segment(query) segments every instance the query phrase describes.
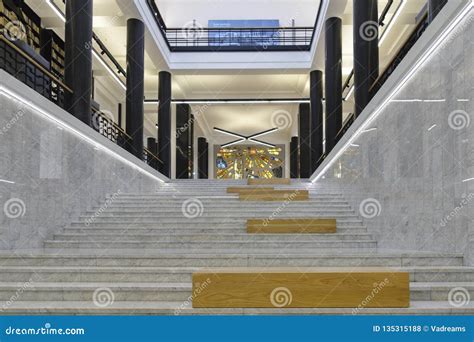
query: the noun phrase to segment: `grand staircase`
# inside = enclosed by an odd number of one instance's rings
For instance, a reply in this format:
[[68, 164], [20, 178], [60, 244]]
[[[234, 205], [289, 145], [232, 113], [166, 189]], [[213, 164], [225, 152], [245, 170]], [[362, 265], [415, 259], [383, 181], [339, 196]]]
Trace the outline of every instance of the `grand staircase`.
[[[474, 314], [474, 306], [469, 300], [474, 294], [474, 268], [463, 266], [463, 255], [428, 252], [410, 252], [384, 251], [377, 248], [377, 242], [367, 229], [363, 221], [341, 194], [322, 188], [313, 188], [310, 183], [294, 181], [290, 184], [271, 184], [275, 190], [287, 189], [292, 192], [309, 190], [309, 200], [241, 200], [238, 193], [227, 193], [228, 187], [246, 187], [244, 181], [200, 181], [174, 181], [164, 185], [154, 193], [123, 193], [111, 195], [102, 203], [91, 208], [44, 243], [44, 250], [33, 253], [4, 253], [0, 255], [0, 311], [7, 314], [209, 314], [217, 313], [236, 314], [246, 313], [263, 314], [299, 313], [304, 314], [372, 313], [403, 314]], [[410, 307], [403, 308], [320, 308], [193, 308], [192, 274], [210, 267], [261, 270], [283, 269], [300, 270], [325, 267], [333, 269], [357, 270], [368, 267], [381, 267], [410, 273]], [[246, 231], [247, 219], [266, 219], [270, 221], [293, 219], [336, 218], [336, 233], [253, 234]]]

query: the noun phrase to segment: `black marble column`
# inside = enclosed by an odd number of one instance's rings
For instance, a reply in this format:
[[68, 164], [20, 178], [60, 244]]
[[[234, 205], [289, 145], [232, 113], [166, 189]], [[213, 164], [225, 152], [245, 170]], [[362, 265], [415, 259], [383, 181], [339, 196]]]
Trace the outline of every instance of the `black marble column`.
[[209, 164], [208, 160], [209, 152], [209, 148], [207, 140], [203, 137], [199, 137], [198, 140], [198, 178], [201, 179], [208, 179], [209, 169]]
[[311, 119], [311, 174], [317, 169], [319, 161], [323, 153], [323, 102], [322, 104], [323, 96], [323, 73], [319, 70], [315, 70], [310, 73], [310, 85]]
[[192, 171], [193, 157], [192, 153], [193, 135], [193, 118], [189, 104], [177, 104], [176, 107], [176, 179], [192, 179]]
[[342, 22], [340, 18], [332, 17], [326, 20], [325, 30], [326, 48], [325, 71], [326, 117], [325, 133], [326, 141], [326, 155], [332, 150], [336, 142], [336, 136], [342, 125], [342, 53], [341, 36]]
[[126, 131], [132, 138], [127, 146], [127, 150], [138, 158], [143, 160], [143, 147], [144, 101], [144, 24], [140, 20], [131, 18], [127, 22], [127, 79], [126, 102]]
[[377, 0], [353, 0], [353, 15], [354, 71], [354, 85], [355, 113], [356, 117], [362, 112], [370, 100], [370, 89], [376, 80], [379, 74], [379, 70], [378, 25], [378, 11]]
[[428, 13], [429, 23], [431, 23], [445, 5], [446, 5], [447, 1], [448, 0], [428, 0]]
[[91, 124], [92, 71], [92, 32], [93, 4], [93, 0], [67, 0], [66, 4], [65, 49], [65, 82], [74, 92], [66, 97], [66, 107], [71, 114], [88, 125]]
[[307, 103], [300, 103], [299, 108], [299, 134], [298, 132], [299, 137], [300, 165], [299, 170], [300, 174], [300, 178], [309, 178], [311, 175], [311, 157], [310, 134], [310, 105]]
[[161, 71], [159, 74], [159, 90], [158, 95], [159, 99], [158, 116], [158, 155], [162, 162], [160, 166], [160, 172], [167, 177], [171, 177], [171, 74], [166, 71]]
[[291, 138], [290, 147], [290, 178], [299, 178], [298, 169], [298, 159], [299, 155], [298, 144], [298, 137], [293, 137]]
[[[157, 146], [156, 139], [152, 137], [148, 137], [147, 140], [147, 148], [155, 157], [157, 154]], [[149, 157], [147, 161], [148, 165], [150, 165], [152, 168], [157, 169], [158, 167], [158, 162], [155, 158], [151, 157]]]

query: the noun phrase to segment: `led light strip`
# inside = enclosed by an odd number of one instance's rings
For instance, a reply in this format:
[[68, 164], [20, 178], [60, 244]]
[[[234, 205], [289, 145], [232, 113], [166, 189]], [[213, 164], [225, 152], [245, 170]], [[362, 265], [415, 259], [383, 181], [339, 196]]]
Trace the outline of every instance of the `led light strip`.
[[165, 180], [158, 177], [152, 173], [142, 168], [136, 164], [109, 148], [95, 141], [90, 137], [79, 131], [67, 123], [48, 113], [44, 110], [30, 101], [16, 93], [2, 86], [0, 88], [0, 94], [9, 97], [18, 101], [29, 107], [52, 121], [57, 124], [67, 129], [89, 143], [94, 146], [102, 149], [118, 159], [144, 174], [151, 177], [165, 184]]
[[446, 38], [458, 25], [471, 10], [474, 5], [471, 1], [457, 16], [445, 30], [441, 33], [433, 44], [424, 53], [407, 73], [406, 75], [380, 105], [367, 119], [353, 134], [339, 150], [339, 151], [332, 156], [321, 170], [312, 178], [311, 182], [313, 183], [320, 179], [354, 141], [371, 123], [382, 111], [386, 106], [400, 91], [412, 77], [434, 53], [446, 39]]
[[[126, 86], [124, 82], [120, 79], [114, 71], [105, 61], [95, 49], [92, 49], [92, 53], [93, 55], [99, 62], [109, 73], [116, 82], [125, 90], [126, 90]], [[54, 0], [47, 0], [46, 2], [49, 6], [55, 13], [63, 22], [67, 22], [64, 14], [56, 5], [53, 1]]]

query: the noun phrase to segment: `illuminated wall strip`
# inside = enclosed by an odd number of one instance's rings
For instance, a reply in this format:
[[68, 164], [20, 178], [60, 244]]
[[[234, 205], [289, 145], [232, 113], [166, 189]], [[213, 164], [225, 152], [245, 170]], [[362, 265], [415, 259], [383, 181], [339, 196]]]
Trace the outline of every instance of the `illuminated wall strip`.
[[379, 40], [378, 45], [380, 47], [385, 39], [388, 35], [389, 31], [391, 30], [395, 23], [397, 19], [400, 15], [403, 9], [407, 2], [407, 0], [401, 0], [401, 1], [397, 9], [391, 19], [386, 28], [382, 34]]
[[164, 183], [165, 181], [152, 173], [142, 168], [133, 162], [122, 156], [108, 147], [94, 140], [90, 137], [79, 131], [67, 123], [50, 114], [41, 108], [34, 104], [29, 100], [10, 90], [3, 87], [0, 87], [0, 94], [18, 101], [29, 107], [40, 114], [57, 124], [67, 129], [89, 143], [95, 148], [99, 148], [103, 150], [121, 161], [127, 164], [138, 171], [154, 179]]
[[456, 17], [443, 32], [439, 35], [435, 41], [424, 53], [407, 73], [406, 75], [398, 84], [394, 89], [379, 106], [374, 112], [373, 110], [367, 119], [352, 135], [338, 151], [336, 154], [325, 160], [326, 164], [319, 172], [317, 170], [316, 176], [312, 177], [311, 182], [314, 183], [322, 177], [334, 163], [367, 127], [374, 121], [387, 105], [401, 90], [405, 85], [424, 64], [429, 58], [434, 56], [434, 53], [458, 25], [471, 10], [474, 4], [471, 1]]

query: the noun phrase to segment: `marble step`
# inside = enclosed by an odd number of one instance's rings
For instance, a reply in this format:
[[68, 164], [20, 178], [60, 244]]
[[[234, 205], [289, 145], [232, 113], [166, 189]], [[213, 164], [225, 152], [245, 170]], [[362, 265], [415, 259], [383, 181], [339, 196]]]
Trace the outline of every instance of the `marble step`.
[[[341, 211], [333, 210], [300, 210], [296, 209], [284, 210], [278, 212], [269, 210], [267, 211], [264, 210], [254, 211], [239, 209], [241, 210], [219, 210], [221, 211], [210, 210], [203, 206], [199, 217], [215, 218], [228, 217], [244, 218], [289, 217], [306, 217], [304, 218], [320, 217], [344, 219], [356, 219], [360, 221], [359, 217], [352, 211], [348, 210]], [[80, 216], [80, 218], [85, 218], [93, 216], [105, 218], [112, 217], [137, 218], [135, 217], [146, 218], [165, 218], [180, 217], [189, 211], [189, 215], [195, 214], [191, 209], [183, 211], [181, 210], [151, 211], [112, 211], [107, 209], [102, 211], [87, 211]]]
[[[263, 309], [192, 309], [190, 301], [151, 301], [147, 302], [137, 301], [115, 301], [110, 305], [103, 307], [98, 307], [90, 300], [84, 301], [17, 301], [6, 307], [4, 313], [11, 315], [31, 315], [35, 314], [44, 315], [111, 315], [129, 313], [137, 315], [241, 315], [324, 315], [354, 315], [354, 308], [288, 309], [281, 309], [277, 308]], [[392, 315], [474, 315], [474, 303], [470, 303], [465, 306], [457, 308], [452, 306], [448, 301], [411, 301], [409, 308], [374, 309], [370, 308], [363, 308], [359, 314]]]
[[[144, 211], [155, 210], [159, 211], [165, 208], [168, 210], [172, 209], [181, 210], [182, 204], [176, 207], [176, 204], [164, 203], [136, 204], [133, 203], [129, 204], [120, 204], [112, 203], [107, 206], [107, 210], [131, 210]], [[306, 205], [298, 205], [295, 201], [284, 206], [284, 209], [299, 210], [306, 210], [310, 212], [313, 210], [353, 210], [349, 204], [328, 204], [326, 203]], [[214, 210], [231, 210], [235, 211], [244, 209], [246, 210], [250, 209], [256, 211], [256, 206], [248, 205], [240, 205], [240, 202], [230, 205], [219, 203], [217, 200], [215, 203], [206, 205], [205, 207]], [[262, 206], [259, 204], [258, 209], [271, 211], [282, 207], [281, 205], [274, 204]], [[97, 205], [89, 209], [93, 211], [104, 207]], [[249, 202], [241, 202], [245, 204]], [[273, 202], [265, 202], [269, 204]]]
[[167, 253], [158, 253], [158, 251], [148, 251], [140, 255], [135, 251], [121, 250], [119, 255], [116, 250], [105, 251], [83, 250], [82, 253], [73, 253], [64, 251], [60, 254], [46, 252], [41, 255], [22, 254], [18, 252], [14, 255], [0, 255], [0, 265], [5, 266], [74, 266], [153, 267], [279, 267], [287, 266], [314, 267], [343, 267], [352, 266], [356, 267], [371, 266], [401, 267], [428, 266], [434, 267], [445, 266], [463, 266], [463, 256], [458, 254], [422, 253], [415, 252], [411, 253], [341, 252], [318, 253], [314, 250], [310, 251], [299, 250], [295, 251], [280, 250], [266, 251], [257, 251], [253, 253], [245, 253], [241, 251], [215, 251], [211, 254], [207, 253], [198, 254], [194, 253], [185, 253], [181, 250]]
[[94, 301], [94, 293], [97, 293], [96, 297], [100, 304], [100, 294], [109, 295], [118, 301], [186, 301], [188, 297], [192, 295], [192, 288], [191, 283], [141, 283], [135, 282], [131, 283], [105, 282], [98, 283], [68, 282], [58, 283], [54, 282], [50, 283], [32, 281], [28, 284], [15, 282], [0, 282], [0, 303], [9, 301], [22, 288], [21, 300], [26, 301], [44, 300], [49, 301]]
[[[419, 301], [446, 301], [449, 299], [449, 295], [450, 291], [454, 291], [451, 293], [457, 293], [465, 297], [467, 302], [470, 298], [474, 298], [474, 282], [417, 282], [415, 283], [410, 283], [410, 296], [412, 300]], [[456, 298], [454, 296], [454, 301]]]
[[332, 233], [328, 234], [247, 234], [243, 233], [225, 234], [220, 233], [214, 234], [178, 234], [174, 233], [170, 234], [169, 232], [161, 233], [138, 234], [131, 230], [124, 230], [121, 234], [109, 233], [96, 233], [91, 230], [87, 233], [62, 233], [54, 235], [54, 240], [71, 241], [79, 240], [88, 241], [121, 241], [125, 240], [140, 241], [180, 242], [194, 242], [225, 241], [275, 241], [288, 242], [323, 241], [360, 241], [373, 240], [372, 235], [367, 233], [363, 234]]
[[[140, 199], [155, 198], [163, 196], [173, 194], [181, 196], [189, 196], [189, 193], [195, 193], [199, 195], [204, 193], [208, 196], [222, 196], [223, 194], [230, 198], [235, 197], [239, 197], [235, 194], [227, 193], [227, 187], [221, 187], [222, 193], [216, 193], [216, 189], [207, 187], [206, 188], [186, 189], [179, 190], [175, 189], [166, 190], [162, 190], [152, 193], [143, 193], [137, 194], [131, 193], [109, 194], [106, 195], [106, 198], [117, 198], [125, 199], [123, 198]], [[319, 192], [303, 187], [292, 187], [284, 186], [280, 187], [274, 189], [276, 190], [295, 191], [304, 190], [308, 190], [312, 194], [320, 198], [333, 198], [340, 199], [345, 197], [342, 194], [338, 193], [327, 193]]]
[[[240, 201], [238, 197], [233, 195], [227, 196], [218, 196], [214, 197], [208, 196], [186, 196], [178, 197], [168, 196], [161, 198], [139, 199], [141, 198], [122, 198], [108, 199], [99, 202], [107, 202], [111, 205], [121, 204], [150, 205], [173, 205], [180, 204], [189, 199], [196, 199], [203, 203], [210, 205], [236, 205], [244, 207], [248, 207], [252, 204], [260, 206], [277, 206], [281, 205], [280, 202], [273, 202], [262, 201], [257, 203], [249, 203], [244, 201]], [[304, 206], [308, 207], [318, 205], [347, 204], [349, 202], [341, 198], [334, 198], [330, 199], [326, 198], [312, 198], [311, 195], [308, 201], [286, 201], [285, 205]]]
[[[174, 216], [168, 216], [162, 217], [157, 215], [153, 216], [127, 215], [122, 217], [109, 215], [103, 213], [96, 216], [91, 216], [82, 215], [78, 218], [80, 222], [87, 222], [91, 220], [95, 223], [101, 223], [99, 222], [110, 223], [135, 224], [157, 224], [180, 223], [188, 223], [192, 222], [192, 224], [201, 223], [209, 225], [213, 223], [218, 224], [225, 222], [233, 222], [246, 223], [246, 218], [255, 218], [255, 216], [246, 217], [246, 215], [236, 216], [214, 215], [210, 216], [186, 217], [183, 214]], [[362, 225], [362, 221], [356, 216], [343, 216], [339, 215], [336, 217], [338, 226], [342, 226], [343, 224], [356, 225]], [[301, 215], [285, 215], [285, 217], [320, 218], [327, 218], [327, 215], [323, 215], [319, 216], [315, 215], [308, 216], [306, 213]]]
[[[16, 295], [21, 288], [21, 300], [26, 301], [81, 301], [94, 300], [94, 292], [100, 298], [99, 293], [106, 293], [118, 301], [187, 301], [192, 295], [192, 286], [190, 282], [180, 283], [172, 283], [114, 282], [64, 282], [60, 283], [56, 282], [40, 282], [34, 280], [26, 284], [21, 282], [0, 282], [0, 303], [8, 301]], [[462, 282], [438, 283], [410, 283], [410, 301], [447, 301], [451, 290], [454, 289], [461, 289], [466, 296], [466, 298], [474, 296], [474, 283]]]
[[145, 241], [141, 240], [135, 241], [131, 240], [125, 241], [116, 241], [112, 238], [110, 241], [84, 240], [67, 241], [53, 240], [47, 240], [43, 243], [45, 248], [127, 248], [150, 249], [158, 249], [162, 251], [169, 249], [182, 249], [190, 251], [195, 250], [232, 249], [241, 249], [242, 251], [255, 248], [260, 249], [298, 249], [302, 248], [322, 250], [328, 250], [336, 248], [376, 248], [376, 241], [368, 241], [364, 240], [360, 241], [291, 241], [255, 241], [251, 240], [247, 241], [211, 241], [189, 242], [167, 242]]
[[[112, 202], [107, 205], [107, 209], [122, 209], [155, 210], [174, 209], [181, 208], [182, 202], [177, 208], [177, 203], [170, 203], [167, 201], [160, 203], [155, 202], [145, 203], [136, 203], [131, 201], [122, 203]], [[296, 208], [305, 209], [310, 211], [314, 209], [353, 209], [347, 202], [339, 202], [329, 203], [325, 202], [306, 204], [308, 202], [292, 202], [285, 205], [285, 208]], [[214, 201], [216, 202], [206, 204], [206, 208], [218, 209], [222, 210], [231, 209], [253, 209], [256, 207], [247, 202], [243, 202], [223, 203], [219, 201]], [[270, 202], [266, 202], [258, 205], [258, 209], [273, 210], [278, 208], [282, 208], [280, 204]], [[96, 205], [92, 209], [99, 209], [104, 206]]]
[[[192, 279], [192, 273], [200, 269], [197, 267], [124, 267], [68, 266], [64, 267], [58, 266], [0, 266], [0, 278], [5, 279], [11, 282], [26, 282], [30, 281], [43, 282], [178, 282], [191, 283]], [[448, 282], [474, 282], [474, 267], [463, 267], [459, 266], [451, 267], [437, 266], [433, 267], [404, 267], [399, 270], [410, 272], [410, 283], [420, 282], [424, 283], [437, 282], [441, 283]]]
[[[184, 235], [192, 235], [203, 234], [220, 239], [222, 235], [231, 235], [233, 236], [242, 234], [247, 235], [245, 227], [242, 224], [238, 226], [215, 227], [203, 228], [190, 226], [186, 227], [181, 226], [172, 228], [166, 227], [156, 228], [128, 227], [109, 227], [105, 228], [101, 226], [97, 226], [94, 224], [89, 226], [75, 227], [76, 228], [68, 227], [62, 231], [67, 234], [111, 234], [116, 235], [139, 234], [175, 235], [179, 236]], [[336, 234], [353, 235], [365, 235], [368, 230], [364, 227], [338, 227]], [[308, 237], [301, 237], [306, 240]], [[272, 234], [276, 236], [280, 234]]]

